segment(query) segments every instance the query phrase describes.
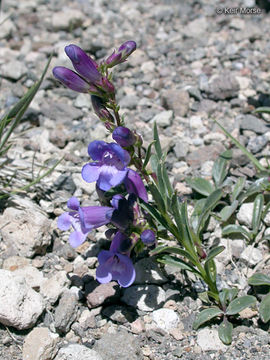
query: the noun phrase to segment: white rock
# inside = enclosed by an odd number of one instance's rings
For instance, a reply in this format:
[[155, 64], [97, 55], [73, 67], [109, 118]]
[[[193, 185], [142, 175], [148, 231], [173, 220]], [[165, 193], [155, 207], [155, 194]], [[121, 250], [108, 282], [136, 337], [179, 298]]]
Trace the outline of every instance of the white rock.
[[[16, 31], [16, 28], [14, 24], [11, 20], [11, 19], [6, 17], [9, 15], [5, 14], [4, 15], [0, 17], [1, 28], [0, 39], [2, 39], [8, 37], [9, 37], [9, 35], [15, 31]], [[4, 20], [5, 19], [7, 20]]]
[[220, 351], [224, 351], [228, 348], [220, 341], [218, 334], [218, 331], [214, 329], [202, 328], [204, 329], [199, 330], [197, 336], [197, 344], [201, 347], [202, 351], [217, 351], [222, 350]]
[[196, 116], [191, 116], [190, 119], [190, 127], [194, 129], [197, 129], [202, 127], [203, 125], [201, 118], [202, 117]]
[[260, 250], [256, 248], [255, 249], [252, 245], [248, 245], [246, 249], [242, 252], [240, 259], [240, 260], [245, 262], [249, 265], [251, 266], [255, 266], [258, 263], [263, 259], [263, 256]]
[[39, 327], [33, 329], [27, 336], [24, 341], [23, 348], [23, 360], [44, 360], [53, 359], [57, 352], [57, 344], [59, 341], [59, 335], [54, 333], [50, 332], [48, 328], [43, 327]]
[[252, 227], [252, 219], [253, 207], [253, 203], [246, 203], [242, 204], [236, 216], [239, 223], [245, 225], [250, 228]]
[[85, 107], [89, 109], [91, 107], [91, 103], [90, 98], [88, 94], [80, 93], [77, 97], [74, 104], [76, 107], [81, 108]]
[[171, 329], [176, 328], [179, 322], [179, 318], [176, 312], [171, 309], [162, 308], [162, 309], [155, 310], [152, 314], [153, 321], [155, 322], [158, 327], [166, 331], [170, 330]]
[[151, 61], [144, 62], [141, 66], [141, 70], [144, 71], [142, 72], [146, 74], [154, 71], [155, 69], [155, 64], [154, 62], [150, 60]]
[[28, 286], [34, 289], [39, 290], [41, 285], [42, 284], [44, 280], [43, 273], [36, 268], [30, 265], [17, 269], [12, 272], [15, 274], [13, 275], [25, 277], [24, 278]]
[[40, 293], [43, 295], [46, 300], [53, 304], [54, 304], [66, 288], [66, 287], [70, 282], [67, 277], [65, 271], [59, 271], [59, 272], [52, 276], [51, 278], [45, 279], [41, 285], [40, 289]]
[[89, 183], [88, 183], [84, 180], [83, 179], [81, 173], [73, 173], [72, 175], [72, 179], [74, 182], [76, 186], [76, 188], [82, 189], [83, 191], [89, 195], [91, 195], [95, 192], [96, 188], [96, 186], [95, 182]]
[[97, 352], [82, 345], [76, 344], [69, 344], [68, 346], [60, 349], [57, 355], [54, 360], [103, 360], [102, 358]]
[[15, 60], [12, 60], [5, 63], [1, 66], [1, 76], [4, 77], [10, 78], [14, 80], [17, 80], [21, 78], [26, 72], [26, 68], [23, 62]]
[[0, 270], [0, 322], [5, 325], [14, 327], [19, 330], [31, 328], [36, 322], [38, 318], [44, 310], [44, 305], [42, 296], [29, 287], [23, 277], [14, 275], [13, 273], [7, 270]]
[[[32, 207], [23, 208], [7, 207], [0, 219], [0, 227], [5, 245], [21, 256], [31, 257], [38, 254], [43, 254], [51, 242], [50, 221], [45, 214], [41, 212], [39, 207], [34, 206]], [[24, 206], [22, 202], [20, 206]]]
[[157, 124], [157, 126], [164, 127], [170, 126], [172, 122], [173, 115], [173, 111], [171, 110], [167, 110], [169, 111], [163, 111], [155, 115], [153, 119], [152, 118], [151, 123], [156, 122]]
[[54, 12], [52, 16], [52, 26], [54, 30], [68, 30], [72, 28], [77, 27], [82, 24], [82, 23], [84, 19], [84, 14], [80, 11], [76, 9], [65, 8], [60, 12]]
[[233, 257], [237, 259], [241, 258], [243, 252], [246, 248], [246, 244], [245, 240], [241, 239], [232, 239], [234, 240], [229, 240], [230, 242], [231, 252]]
[[266, 215], [263, 220], [266, 225], [269, 226], [270, 226], [270, 209], [266, 214]]

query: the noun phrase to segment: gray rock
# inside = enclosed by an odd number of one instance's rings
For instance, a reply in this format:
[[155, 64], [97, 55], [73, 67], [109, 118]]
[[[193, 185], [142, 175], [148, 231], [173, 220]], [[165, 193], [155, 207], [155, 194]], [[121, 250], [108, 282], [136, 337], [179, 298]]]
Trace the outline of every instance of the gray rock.
[[13, 80], [19, 80], [22, 76], [26, 74], [26, 68], [23, 62], [22, 62], [15, 60], [11, 60], [1, 65], [1, 76], [9, 78]]
[[257, 118], [256, 116], [251, 115], [247, 114], [249, 115], [241, 115], [238, 117], [237, 118], [238, 121], [240, 121], [240, 128], [243, 130], [249, 130], [254, 132], [258, 134], [263, 134], [268, 131], [269, 131], [269, 128], [262, 119]]
[[[270, 209], [266, 214], [263, 220], [265, 224], [269, 227], [270, 227]], [[266, 230], [268, 230], [267, 228]], [[269, 230], [270, 232], [270, 229]]]
[[55, 274], [49, 278], [45, 279], [41, 285], [40, 290], [40, 292], [49, 303], [53, 304], [57, 301], [59, 297], [64, 291], [67, 285], [69, 285], [70, 281], [67, 277], [67, 275], [65, 271], [60, 271]]
[[57, 355], [54, 360], [102, 360], [106, 360], [98, 354], [99, 353], [94, 350], [90, 349], [87, 347], [83, 345], [75, 344], [69, 344], [69, 345], [60, 349]]
[[219, 338], [218, 333], [219, 332], [215, 329], [202, 328], [204, 329], [199, 330], [197, 336], [197, 343], [201, 348], [204, 351], [226, 351], [227, 347], [223, 344]]
[[0, 322], [5, 325], [13, 327], [20, 330], [31, 328], [36, 322], [38, 318], [44, 310], [44, 305], [42, 296], [29, 287], [23, 277], [14, 275], [13, 273], [7, 270], [0, 270]]
[[136, 109], [137, 105], [138, 105], [139, 99], [136, 95], [125, 95], [119, 102], [119, 106], [120, 104], [121, 108], [134, 109]]
[[52, 17], [52, 24], [53, 30], [68, 30], [81, 26], [84, 19], [84, 14], [80, 11], [76, 9], [72, 9], [67, 7], [60, 12], [53, 12]]
[[50, 226], [51, 222], [43, 212], [41, 212], [39, 207], [31, 205], [33, 207], [21, 208], [8, 207], [0, 218], [0, 225], [1, 231], [5, 244], [9, 250], [13, 249], [13, 254], [29, 257], [40, 254], [44, 254], [46, 249], [51, 244], [51, 235]]
[[153, 123], [156, 122], [157, 124], [157, 126], [163, 127], [167, 127], [171, 125], [173, 117], [173, 111], [171, 110], [167, 110], [169, 111], [163, 111], [154, 116], [154, 117], [151, 122]]
[[90, 109], [91, 107], [91, 99], [89, 95], [89, 94], [80, 93], [77, 97], [75, 101], [74, 105], [79, 108], [85, 108]]
[[59, 303], [55, 311], [55, 328], [58, 333], [63, 334], [67, 333], [70, 329], [71, 325], [75, 320], [77, 315], [77, 311], [78, 307], [76, 295], [70, 292], [71, 291], [67, 291], [62, 294]]
[[121, 299], [123, 302], [130, 306], [135, 307], [142, 311], [152, 311], [155, 309], [159, 308], [164, 304], [165, 300], [165, 291], [161, 287], [154, 285], [146, 285], [144, 286], [140, 285], [136, 285], [128, 288], [124, 289], [123, 296]]
[[28, 265], [15, 270], [13, 273], [14, 275], [24, 277], [26, 282], [28, 286], [38, 291], [40, 289], [41, 285], [44, 280], [43, 273], [36, 268], [30, 265]]
[[176, 156], [178, 160], [184, 160], [188, 152], [189, 148], [189, 144], [187, 142], [178, 140], [176, 143], [176, 145], [174, 147], [174, 151]]
[[67, 121], [67, 118], [69, 121], [78, 119], [83, 117], [83, 112], [79, 109], [76, 108], [66, 103], [58, 102], [44, 102], [41, 106], [41, 112], [48, 118], [52, 120], [57, 120], [58, 123], [62, 123]]
[[248, 245], [241, 255], [240, 261], [242, 261], [246, 263], [251, 266], [254, 266], [260, 262], [263, 258], [263, 256], [260, 250], [256, 248], [255, 249], [252, 245]]
[[252, 222], [253, 208], [254, 205], [253, 202], [251, 203], [246, 203], [242, 204], [236, 216], [240, 224], [245, 225], [249, 228], [253, 227], [252, 226]]
[[129, 323], [133, 322], [134, 318], [134, 314], [131, 313], [126, 307], [118, 305], [112, 305], [106, 307], [102, 310], [102, 314], [107, 317], [114, 322], [116, 322], [122, 324], [129, 322]]
[[173, 110], [175, 115], [184, 117], [187, 113], [189, 109], [189, 94], [187, 91], [179, 89], [176, 89], [172, 90], [166, 90], [162, 92], [161, 97], [162, 104], [165, 108]]
[[205, 16], [204, 18], [203, 16], [189, 22], [188, 25], [183, 28], [184, 35], [188, 37], [197, 38], [202, 36], [202, 32], [203, 33], [207, 30], [208, 26], [208, 23]]
[[54, 358], [58, 350], [57, 345], [60, 339], [58, 334], [55, 334], [49, 331], [49, 329], [44, 327], [37, 327], [32, 330], [26, 337], [24, 341], [23, 348], [23, 360], [46, 360]]
[[95, 350], [102, 354], [103, 360], [143, 360], [143, 355], [141, 350], [140, 345], [135, 336], [132, 335], [126, 331], [121, 331], [116, 334], [106, 334], [101, 337], [101, 339], [97, 340], [94, 347]]
[[162, 308], [162, 309], [155, 310], [152, 314], [153, 321], [155, 322], [158, 327], [166, 331], [170, 330], [171, 329], [176, 328], [179, 322], [179, 318], [176, 312], [171, 309]]
[[203, 147], [188, 154], [186, 158], [187, 163], [193, 168], [197, 168], [199, 167], [205, 162], [209, 160], [214, 160], [219, 156], [222, 151], [224, 151], [224, 146], [220, 144], [214, 144], [216, 145], [211, 145]]
[[207, 87], [206, 86], [205, 91], [210, 99], [217, 101], [217, 100], [221, 100], [230, 99], [236, 97], [238, 94], [239, 88], [239, 84], [233, 75], [229, 72], [223, 72], [225, 73], [216, 74], [212, 76], [209, 80]]
[[136, 272], [136, 276], [134, 284], [162, 284], [168, 281], [167, 280], [167, 279], [162, 272], [157, 263], [150, 258], [143, 258], [134, 264], [134, 265]]
[[248, 142], [247, 149], [248, 150], [254, 154], [259, 152], [260, 151], [267, 145], [268, 141], [267, 137], [263, 135], [262, 136], [258, 136], [250, 138]]
[[86, 290], [85, 288], [86, 294], [87, 304], [89, 308], [94, 308], [99, 306], [104, 303], [112, 301], [115, 301], [120, 296], [119, 291], [119, 287], [117, 283], [116, 282], [112, 282], [105, 284], [101, 284], [97, 286], [97, 282], [91, 282], [93, 283], [86, 284]]

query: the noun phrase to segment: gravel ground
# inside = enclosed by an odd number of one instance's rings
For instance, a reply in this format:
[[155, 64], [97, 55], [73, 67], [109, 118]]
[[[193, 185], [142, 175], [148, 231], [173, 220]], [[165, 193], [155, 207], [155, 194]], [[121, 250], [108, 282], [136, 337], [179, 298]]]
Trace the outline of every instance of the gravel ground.
[[[58, 0], [8, 0], [2, 2], [0, 33], [0, 115], [5, 113], [39, 78], [50, 54], [55, 52], [46, 79], [13, 137], [14, 144], [7, 154], [8, 163], [1, 169], [0, 180], [6, 186], [22, 186], [64, 156], [59, 166], [36, 187], [1, 204], [0, 227], [0, 360], [59, 360], [72, 359], [113, 360], [240, 359], [270, 359], [269, 326], [261, 323], [256, 311], [246, 310], [235, 324], [232, 346], [224, 346], [218, 338], [216, 325], [193, 332], [191, 323], [202, 304], [197, 295], [202, 286], [197, 280], [188, 285], [183, 274], [169, 267], [161, 269], [148, 258], [138, 258], [136, 263], [137, 277], [135, 285], [121, 290], [116, 283], [101, 285], [94, 280], [98, 251], [108, 247], [103, 228], [91, 233], [87, 242], [75, 250], [68, 245], [68, 234], [57, 230], [56, 219], [66, 208], [66, 200], [74, 195], [82, 199], [83, 204], [96, 204], [95, 187], [82, 181], [80, 173], [81, 167], [88, 159], [87, 144], [94, 139], [106, 140], [107, 133], [92, 111], [89, 97], [64, 88], [52, 78], [51, 70], [55, 65], [70, 66], [63, 47], [73, 42], [100, 60], [126, 40], [136, 40], [137, 48], [127, 62], [118, 66], [114, 73], [114, 84], [118, 90], [117, 95], [128, 125], [142, 134], [146, 144], [151, 143], [153, 122], [158, 123], [163, 148], [168, 150], [168, 167], [175, 186], [181, 195], [189, 197], [191, 190], [185, 182], [186, 176], [202, 176], [209, 180], [214, 159], [230, 143], [212, 119], [217, 120], [265, 164], [265, 156], [269, 154], [270, 125], [268, 115], [256, 116], [251, 112], [258, 106], [270, 106], [269, 90], [270, 42], [265, 34], [269, 33], [270, 19], [265, 9], [268, 1], [260, 1], [258, 8], [253, 0], [231, 1], [198, 0], [194, 1], [164, 0], [137, 1], [125, 0]], [[248, 292], [247, 278], [255, 269], [270, 273], [269, 250], [265, 244], [258, 244], [252, 253], [243, 241], [234, 246], [231, 240], [220, 239], [226, 242], [227, 251], [218, 258], [220, 281], [238, 287], [242, 293]], [[232, 176], [254, 178], [255, 170], [238, 150], [234, 149]], [[220, 228], [213, 220], [208, 229], [209, 241], [221, 238]], [[238, 220], [244, 224], [251, 220], [247, 216]], [[252, 203], [241, 212], [247, 215]], [[251, 7], [255, 13], [247, 15]]]

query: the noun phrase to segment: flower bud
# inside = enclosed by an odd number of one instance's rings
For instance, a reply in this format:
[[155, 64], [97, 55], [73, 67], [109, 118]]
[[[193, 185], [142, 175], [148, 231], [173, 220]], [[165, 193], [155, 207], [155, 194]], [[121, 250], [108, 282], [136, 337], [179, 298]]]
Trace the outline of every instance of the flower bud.
[[113, 94], [115, 93], [115, 89], [113, 84], [105, 77], [103, 77], [99, 83], [96, 85], [99, 85], [103, 91], [105, 91], [107, 93]]
[[101, 79], [101, 75], [97, 69], [97, 63], [90, 57], [79, 47], [75, 45], [71, 44], [71, 45], [65, 47], [65, 51], [67, 55], [70, 59], [76, 71], [84, 78], [92, 83], [94, 83], [100, 80]]
[[[67, 87], [77, 92], [85, 93], [89, 92], [93, 92], [90, 90], [94, 90], [92, 85], [89, 84], [85, 81], [77, 74], [73, 71], [67, 68], [59, 66], [60, 67], [56, 67], [53, 69], [53, 73], [54, 77]], [[95, 87], [96, 92], [98, 91]]]
[[106, 60], [105, 62], [109, 68], [110, 68], [125, 61], [129, 55], [136, 50], [136, 42], [132, 41], [127, 41], [121, 45], [117, 51], [117, 52], [114, 51]]
[[155, 234], [152, 230], [148, 229], [144, 230], [141, 234], [141, 239], [144, 244], [148, 246], [150, 246], [154, 245], [156, 240], [155, 235]]
[[94, 110], [96, 114], [100, 119], [104, 121], [106, 120], [113, 123], [114, 122], [114, 118], [113, 117], [106, 107], [104, 105], [102, 98], [98, 97], [99, 96], [92, 95], [91, 98], [92, 105]]
[[120, 145], [124, 147], [130, 146], [134, 144], [136, 142], [136, 138], [131, 130], [125, 127], [120, 126], [116, 128], [115, 129], [112, 134], [113, 139]]

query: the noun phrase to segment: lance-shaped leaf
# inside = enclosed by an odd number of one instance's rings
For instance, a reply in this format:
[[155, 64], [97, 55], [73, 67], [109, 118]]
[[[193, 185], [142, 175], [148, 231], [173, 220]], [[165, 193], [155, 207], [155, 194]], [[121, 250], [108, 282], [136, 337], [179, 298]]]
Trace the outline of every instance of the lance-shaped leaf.
[[150, 162], [152, 170], [155, 173], [157, 173], [157, 170], [159, 162], [158, 156], [156, 154], [152, 154], [150, 157]]
[[160, 160], [162, 157], [162, 151], [160, 142], [158, 133], [156, 121], [154, 124], [154, 138], [155, 142], [154, 144], [156, 152], [157, 155]]
[[215, 183], [216, 187], [218, 187], [222, 184], [224, 180], [227, 175], [228, 171], [228, 161], [231, 160], [232, 156], [232, 152], [231, 150], [227, 150], [221, 154], [216, 160], [214, 163], [212, 171], [212, 176]]
[[227, 303], [227, 302], [231, 302], [237, 295], [238, 293], [238, 289], [234, 288], [224, 288], [219, 294], [219, 298], [221, 303], [223, 307], [226, 307]]
[[163, 164], [162, 167], [162, 175], [167, 192], [169, 197], [171, 198], [174, 192], [173, 188], [169, 179], [167, 170], [165, 166], [165, 164]]
[[222, 221], [222, 222], [226, 222], [231, 216], [234, 213], [238, 206], [238, 201], [236, 200], [230, 205], [226, 206], [220, 211], [219, 215]]
[[212, 307], [202, 311], [198, 314], [197, 315], [194, 322], [193, 323], [193, 327], [196, 331], [203, 323], [207, 322], [216, 317], [224, 314], [222, 310], [221, 310], [217, 307]]
[[257, 193], [260, 193], [266, 189], [269, 185], [269, 180], [268, 176], [266, 177], [264, 177], [260, 178], [250, 185], [246, 191], [242, 193], [241, 194], [238, 198], [238, 199], [240, 203], [242, 202], [249, 197]]
[[195, 265], [197, 261], [193, 256], [186, 251], [178, 247], [174, 246], [175, 247], [171, 246], [161, 245], [159, 246], [158, 246], [153, 250], [149, 253], [152, 255], [156, 255], [162, 253], [169, 253], [183, 256], [184, 257], [190, 261]]
[[215, 257], [222, 252], [225, 248], [224, 246], [219, 246], [212, 248], [209, 252], [207, 256], [206, 261], [212, 260]]
[[158, 259], [159, 262], [173, 266], [178, 268], [182, 270], [186, 270], [194, 273], [201, 277], [201, 275], [197, 269], [191, 265], [179, 258], [167, 255], [165, 255]]
[[212, 283], [216, 284], [216, 267], [215, 263], [213, 259], [209, 259], [211, 260], [207, 260], [204, 265], [205, 270], [208, 277], [211, 281]]
[[262, 273], [256, 273], [250, 277], [248, 281], [249, 284], [252, 285], [256, 286], [265, 285], [269, 285], [270, 287], [270, 277]]
[[155, 142], [155, 140], [153, 141], [149, 144], [146, 152], [145, 159], [143, 164], [143, 168], [144, 170], [149, 162], [151, 154], [151, 150], [152, 146]]
[[250, 295], [246, 295], [235, 299], [230, 303], [226, 311], [226, 315], [234, 315], [240, 312], [246, 308], [255, 304], [256, 303], [256, 299], [255, 297]]
[[255, 199], [254, 202], [252, 218], [252, 227], [254, 234], [257, 234], [258, 231], [261, 223], [261, 219], [263, 208], [264, 202], [264, 198], [262, 194], [258, 194]]
[[164, 199], [166, 198], [166, 191], [164, 182], [162, 172], [162, 167], [160, 163], [159, 163], [157, 167], [157, 173], [158, 185], [160, 192]]
[[156, 203], [159, 210], [163, 213], [165, 213], [166, 209], [165, 203], [163, 199], [164, 199], [164, 197], [160, 192], [159, 190], [154, 183], [149, 183], [151, 184], [148, 184], [149, 189]]
[[218, 189], [211, 193], [206, 200], [205, 204], [200, 217], [199, 219], [199, 223], [198, 230], [204, 229], [203, 228], [209, 216], [211, 211], [216, 207], [219, 202], [219, 201], [223, 195], [223, 193], [221, 189]]
[[219, 325], [218, 330], [218, 334], [220, 339], [223, 343], [227, 345], [231, 344], [232, 340], [232, 335], [233, 325], [226, 319], [224, 319], [222, 323]]
[[198, 178], [188, 178], [185, 180], [188, 185], [193, 189], [199, 193], [205, 196], [208, 196], [215, 190], [212, 184], [207, 180], [206, 179], [197, 177]]
[[254, 110], [254, 113], [270, 113], [270, 107], [258, 107], [258, 108]]
[[238, 197], [243, 189], [245, 185], [245, 178], [241, 177], [239, 177], [233, 189], [232, 195], [231, 197], [231, 201], [234, 202]]
[[265, 296], [260, 305], [259, 309], [259, 313], [261, 318], [264, 323], [268, 322], [270, 319], [270, 292], [269, 294]]
[[239, 225], [237, 225], [231, 224], [233, 225], [228, 225], [223, 228], [222, 231], [222, 235], [224, 236], [229, 235], [234, 233], [236, 234], [240, 234], [244, 236], [249, 240], [251, 240], [252, 236], [251, 233], [246, 230], [246, 229]]

